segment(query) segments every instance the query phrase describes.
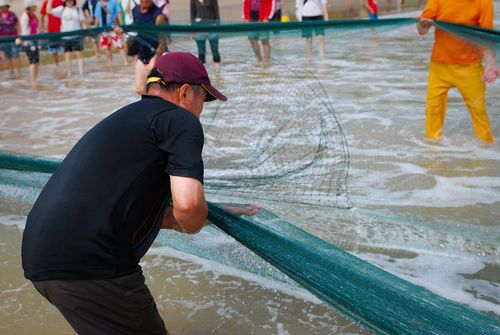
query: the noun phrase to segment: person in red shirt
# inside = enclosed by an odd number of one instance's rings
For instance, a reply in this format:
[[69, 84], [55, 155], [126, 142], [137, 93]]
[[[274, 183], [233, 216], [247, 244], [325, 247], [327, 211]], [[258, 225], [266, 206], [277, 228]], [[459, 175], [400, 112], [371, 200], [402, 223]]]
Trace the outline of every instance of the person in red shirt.
[[[243, 0], [243, 19], [247, 22], [269, 22], [274, 15], [276, 7], [275, 0]], [[261, 41], [266, 63], [270, 63], [270, 55], [271, 49], [269, 41], [269, 32], [261, 32], [257, 31], [249, 33], [248, 38], [258, 61], [261, 62], [262, 58], [260, 49], [259, 40]]]
[[[41, 22], [40, 33], [57, 33], [61, 32], [61, 20], [60, 18], [47, 13], [47, 6], [48, 0], [44, 0], [42, 6], [40, 13], [41, 15]], [[48, 50], [52, 55], [57, 68], [59, 64], [59, 52], [64, 52], [61, 41], [59, 39], [55, 39], [50, 41], [48, 46]], [[63, 0], [53, 0], [53, 8], [63, 5]], [[47, 21], [47, 29], [45, 29], [45, 24]]]
[[376, 0], [366, 0], [364, 6], [365, 10], [367, 10], [369, 17], [371, 21], [376, 21], [378, 18], [378, 4]]

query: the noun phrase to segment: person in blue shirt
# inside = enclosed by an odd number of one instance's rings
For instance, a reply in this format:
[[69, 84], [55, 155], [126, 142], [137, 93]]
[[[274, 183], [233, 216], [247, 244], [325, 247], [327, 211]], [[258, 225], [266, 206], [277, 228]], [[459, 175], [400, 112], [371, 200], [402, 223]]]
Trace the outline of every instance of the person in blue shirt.
[[[117, 0], [101, 0], [97, 2], [94, 13], [95, 21], [95, 25], [99, 27], [104, 27], [106, 26], [113, 27], [117, 24], [122, 24], [121, 19], [119, 6]], [[112, 47], [120, 51], [122, 56], [124, 65], [128, 65], [127, 57], [125, 53], [124, 44], [121, 32], [121, 29], [116, 29], [114, 28], [110, 31], [101, 32], [101, 46], [105, 51], [106, 56], [108, 60], [108, 65], [112, 67], [112, 54], [111, 49]]]
[[[157, 55], [162, 55], [163, 53], [168, 51], [166, 39], [161, 34], [158, 36], [153, 36], [150, 34], [142, 34], [140, 33], [135, 37], [137, 45], [137, 59], [135, 67], [135, 90], [137, 94], [142, 95], [145, 93], [146, 78], [156, 61]], [[132, 10], [133, 22], [136, 25], [162, 25], [166, 23], [166, 19], [162, 11], [162, 9], [154, 4], [153, 0], [141, 0], [139, 5]]]
[[[91, 28], [96, 26], [95, 25], [95, 15], [94, 17], [95, 10], [98, 0], [85, 0], [81, 8], [82, 8], [86, 21], [86, 25]], [[89, 36], [94, 46], [95, 57], [99, 57], [100, 53], [99, 52], [99, 35], [98, 33], [96, 34], [90, 34]]]

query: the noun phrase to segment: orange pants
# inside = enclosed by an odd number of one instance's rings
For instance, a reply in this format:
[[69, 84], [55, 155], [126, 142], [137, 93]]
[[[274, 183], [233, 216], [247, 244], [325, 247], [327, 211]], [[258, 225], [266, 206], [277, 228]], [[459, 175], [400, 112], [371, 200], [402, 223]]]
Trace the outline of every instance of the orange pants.
[[430, 138], [437, 138], [441, 137], [442, 129], [444, 123], [446, 111], [448, 92], [450, 88], [456, 87], [461, 94], [470, 113], [475, 134], [478, 138], [488, 142], [493, 142], [494, 140], [490, 130], [490, 124], [488, 115], [486, 111], [486, 85], [482, 80], [483, 68], [481, 64], [463, 65], [431, 62], [429, 68], [428, 93], [426, 107], [426, 136]]

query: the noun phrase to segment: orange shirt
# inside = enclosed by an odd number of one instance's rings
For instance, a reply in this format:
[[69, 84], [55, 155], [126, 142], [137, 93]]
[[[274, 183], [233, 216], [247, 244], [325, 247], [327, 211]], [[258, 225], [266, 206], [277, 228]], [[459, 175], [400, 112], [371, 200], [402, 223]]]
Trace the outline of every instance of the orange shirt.
[[[429, 0], [422, 13], [421, 17], [448, 22], [482, 27], [485, 28], [493, 28], [493, 0]], [[467, 42], [446, 32], [436, 28], [435, 31], [435, 41], [432, 52], [431, 61], [450, 64], [457, 64], [466, 65], [480, 63], [482, 60], [482, 49]]]

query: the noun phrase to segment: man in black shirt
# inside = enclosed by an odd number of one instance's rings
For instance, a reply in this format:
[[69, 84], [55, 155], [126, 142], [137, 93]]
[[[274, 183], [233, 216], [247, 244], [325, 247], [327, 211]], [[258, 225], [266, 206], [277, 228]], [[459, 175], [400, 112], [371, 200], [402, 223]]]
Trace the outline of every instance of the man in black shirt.
[[104, 119], [83, 136], [67, 156], [42, 191], [28, 216], [22, 244], [22, 259], [25, 276], [33, 282], [37, 290], [58, 308], [78, 334], [168, 334], [151, 295], [144, 281], [139, 261], [153, 242], [160, 228], [171, 229], [186, 233], [196, 233], [203, 227], [207, 214], [207, 205], [204, 198], [202, 152], [204, 137], [199, 118], [204, 102], [227, 98], [212, 86], [202, 63], [192, 54], [179, 52], [163, 55], [156, 63], [147, 81], [147, 94], [139, 101], [124, 107]]

